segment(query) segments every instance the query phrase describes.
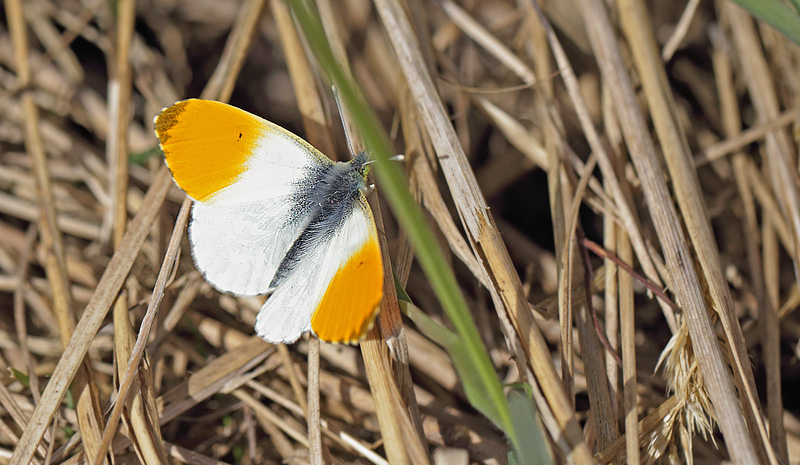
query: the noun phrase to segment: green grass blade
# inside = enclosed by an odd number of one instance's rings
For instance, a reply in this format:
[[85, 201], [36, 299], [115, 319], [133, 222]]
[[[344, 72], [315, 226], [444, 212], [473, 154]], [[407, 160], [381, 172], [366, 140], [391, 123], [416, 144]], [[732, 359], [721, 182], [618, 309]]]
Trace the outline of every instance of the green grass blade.
[[410, 297], [405, 290], [393, 271], [395, 287], [399, 301], [413, 303]]
[[11, 372], [13, 377], [18, 381], [24, 385], [25, 387], [30, 388], [30, 380], [27, 374], [15, 369], [16, 368], [11, 367]]
[[130, 154], [129, 159], [131, 164], [132, 163], [140, 166], [144, 166], [145, 162], [149, 159], [157, 156], [159, 157], [163, 157], [163, 154], [161, 150], [158, 146], [154, 146], [147, 150]]
[[403, 313], [410, 318], [421, 332], [435, 343], [444, 348], [449, 349], [459, 337], [450, 330], [426, 315], [424, 312], [411, 302], [404, 301], [400, 303]]
[[[800, 15], [794, 10], [780, 0], [732, 0], [754, 16], [770, 25], [796, 44], [800, 45]], [[796, 0], [792, 0], [795, 8], [799, 7], [800, 1]]]
[[406, 314], [416, 325], [420, 331], [447, 351], [458, 375], [470, 404], [495, 424], [501, 424], [502, 420], [501, 415], [497, 407], [490, 399], [490, 395], [481, 379], [477, 375], [474, 369], [468, 352], [462, 340], [454, 333], [426, 315], [417, 307], [410, 303], [404, 302], [401, 306]]
[[452, 323], [464, 348], [465, 357], [469, 360], [476, 381], [462, 379], [467, 390], [466, 382], [477, 382], [486, 393], [487, 401], [492, 403], [497, 412], [495, 422], [516, 444], [518, 436], [515, 430], [510, 411], [499, 380], [455, 279], [432, 233], [425, 222], [421, 211], [408, 190], [404, 177], [396, 163], [389, 160], [394, 153], [388, 138], [373, 112], [365, 103], [359, 92], [335, 60], [323, 32], [323, 27], [312, 4], [306, 0], [293, 0], [289, 2], [308, 43], [325, 75], [337, 89], [341, 100], [350, 112], [377, 167], [376, 172], [379, 187], [387, 199], [395, 215], [403, 225], [416, 252], [416, 256], [449, 319]]
[[[498, 424], [499, 413], [492, 402], [488, 402], [488, 394], [474, 374], [468, 354], [460, 339], [452, 332], [426, 315], [417, 306], [404, 301], [401, 306], [406, 314], [425, 335], [447, 351], [462, 382], [469, 402], [486, 417]], [[541, 426], [537, 419], [537, 415], [530, 392], [530, 386], [523, 383], [508, 385], [513, 388], [507, 396], [516, 432], [525, 432], [525, 440], [511, 445], [513, 450], [512, 459], [516, 464], [551, 465], [552, 461]]]
[[552, 465], [552, 461], [546, 441], [545, 433], [542, 429], [541, 424], [537, 419], [536, 409], [531, 396], [523, 390], [515, 389], [510, 391], [508, 397], [515, 426], [517, 431], [524, 431], [526, 440], [521, 442], [514, 450], [518, 464], [543, 465]]

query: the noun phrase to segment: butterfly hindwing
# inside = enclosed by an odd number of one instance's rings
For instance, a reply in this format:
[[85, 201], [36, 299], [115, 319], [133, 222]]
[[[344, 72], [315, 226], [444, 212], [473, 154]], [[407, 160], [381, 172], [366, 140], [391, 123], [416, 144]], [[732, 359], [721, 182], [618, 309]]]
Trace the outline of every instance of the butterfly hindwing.
[[295, 239], [303, 228], [302, 219], [293, 219], [288, 203], [274, 202], [251, 202], [222, 208], [195, 202], [192, 209], [192, 219], [189, 226], [189, 234], [194, 262], [205, 278], [219, 290], [240, 295], [255, 295], [267, 292], [276, 270]]
[[320, 339], [331, 342], [353, 343], [361, 339], [372, 324], [382, 296], [383, 270], [376, 229], [371, 212], [363, 195], [359, 195], [350, 213], [327, 241], [305, 250], [301, 258], [279, 284], [260, 311], [256, 323], [256, 333], [267, 341], [291, 343], [306, 331], [313, 330]]

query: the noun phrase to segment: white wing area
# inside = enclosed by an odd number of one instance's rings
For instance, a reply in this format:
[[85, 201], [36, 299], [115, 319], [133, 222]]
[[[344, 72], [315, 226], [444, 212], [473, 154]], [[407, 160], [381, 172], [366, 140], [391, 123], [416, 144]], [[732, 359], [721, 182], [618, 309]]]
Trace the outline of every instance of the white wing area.
[[309, 144], [286, 130], [265, 120], [261, 120], [270, 129], [261, 133], [253, 154], [245, 163], [244, 170], [235, 182], [221, 189], [205, 202], [215, 206], [225, 207], [242, 203], [259, 201], [274, 202], [292, 193], [296, 182], [309, 174], [309, 168], [318, 169], [334, 163]]
[[192, 211], [192, 220], [189, 226], [189, 235], [195, 264], [209, 282], [221, 291], [242, 295], [255, 295], [267, 292], [276, 270], [290, 247], [305, 225], [294, 221], [290, 218], [290, 199], [279, 199], [273, 202], [252, 202], [227, 206], [223, 208], [195, 202]]
[[276, 270], [294, 241], [306, 226], [309, 219], [291, 217], [298, 189], [312, 189], [316, 186], [297, 184], [305, 180], [312, 180], [315, 173], [333, 163], [309, 144], [288, 131], [263, 119], [247, 114], [261, 126], [253, 153], [247, 160], [241, 173], [234, 182], [218, 191], [202, 202], [194, 202], [189, 233], [195, 265], [218, 290], [239, 295], [255, 295], [267, 292]]
[[262, 307], [257, 317], [255, 327], [256, 333], [265, 340], [272, 343], [293, 343], [304, 333], [311, 330], [311, 318], [327, 289], [328, 285], [340, 267], [369, 240], [370, 234], [374, 234], [374, 223], [368, 210], [366, 200], [362, 195], [351, 213], [331, 239], [307, 251], [290, 272], [279, 284], [274, 292]]

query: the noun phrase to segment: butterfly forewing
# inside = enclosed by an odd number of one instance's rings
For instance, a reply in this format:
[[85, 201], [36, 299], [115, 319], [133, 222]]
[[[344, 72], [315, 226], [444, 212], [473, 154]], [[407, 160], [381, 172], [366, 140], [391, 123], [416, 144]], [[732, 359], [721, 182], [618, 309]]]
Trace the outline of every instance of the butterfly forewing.
[[201, 203], [194, 205], [189, 232], [195, 264], [208, 281], [220, 290], [241, 295], [253, 295], [266, 292], [279, 264], [308, 221], [293, 203], [304, 180], [332, 163], [309, 144], [287, 131], [263, 119], [232, 106], [214, 101], [192, 99], [179, 102], [161, 112], [155, 121], [156, 132], [169, 167], [177, 184], [191, 197]]

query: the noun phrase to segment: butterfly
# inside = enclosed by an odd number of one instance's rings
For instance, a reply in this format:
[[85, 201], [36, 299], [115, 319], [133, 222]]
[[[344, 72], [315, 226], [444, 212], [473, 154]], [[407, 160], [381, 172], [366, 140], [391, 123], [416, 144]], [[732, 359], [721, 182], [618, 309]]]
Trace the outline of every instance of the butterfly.
[[194, 200], [188, 232], [194, 264], [217, 290], [239, 296], [270, 294], [257, 315], [254, 331], [266, 341], [274, 343], [292, 343], [309, 330], [323, 341], [353, 343], [363, 338], [373, 323], [383, 294], [383, 267], [374, 217], [365, 197], [368, 162], [364, 153], [347, 162], [333, 162], [303, 139], [273, 123], [233, 106], [211, 100], [187, 99], [166, 108], [154, 119], [156, 135], [176, 184]]

